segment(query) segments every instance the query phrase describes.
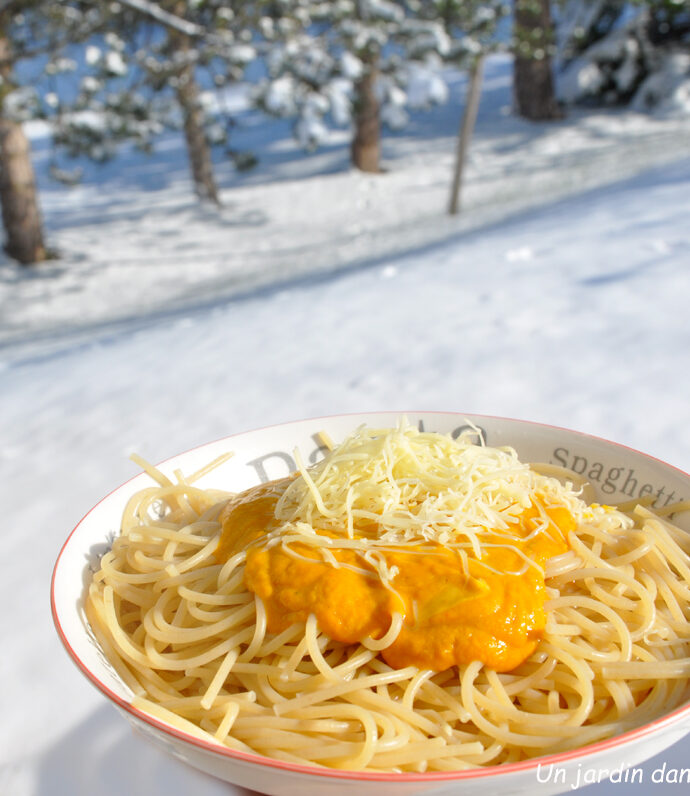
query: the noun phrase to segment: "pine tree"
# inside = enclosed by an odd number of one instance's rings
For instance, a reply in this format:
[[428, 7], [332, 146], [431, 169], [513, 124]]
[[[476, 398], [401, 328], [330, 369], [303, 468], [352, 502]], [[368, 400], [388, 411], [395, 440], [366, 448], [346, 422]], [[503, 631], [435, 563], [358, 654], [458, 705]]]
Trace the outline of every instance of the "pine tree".
[[527, 119], [537, 121], [562, 119], [563, 114], [555, 95], [552, 61], [555, 41], [550, 0], [514, 0], [513, 6], [514, 68], [514, 98], [516, 112]]
[[60, 125], [55, 139], [72, 154], [86, 154], [99, 160], [112, 155], [118, 142], [130, 139], [147, 149], [152, 147], [158, 134], [168, 127], [182, 128], [184, 135], [193, 185], [199, 198], [220, 204], [211, 151], [213, 144], [227, 143], [227, 127], [204, 106], [203, 91], [222, 88], [240, 78], [246, 66], [256, 55], [252, 40], [251, 15], [256, 7], [253, 3], [219, 0], [166, 0], [157, 4], [144, 0], [123, 0], [118, 4], [99, 6], [102, 42], [90, 44], [86, 56], [91, 70], [83, 75], [77, 100], [61, 107], [57, 117]]
[[327, 122], [352, 124], [351, 161], [357, 169], [373, 173], [380, 172], [382, 122], [394, 127], [405, 123], [406, 85], [410, 60], [408, 44], [415, 33], [417, 3], [388, 0], [284, 0], [266, 7], [261, 29], [269, 49], [268, 54], [269, 78], [261, 84], [255, 95], [258, 105], [272, 114], [296, 117], [295, 133], [306, 148], [316, 147], [327, 133]]
[[20, 122], [16, 117], [11, 106], [13, 94], [17, 91], [14, 72], [17, 56], [11, 41], [11, 20], [6, 9], [0, 16], [0, 75], [2, 91], [0, 98], [0, 200], [6, 240], [5, 249], [8, 255], [25, 265], [37, 263], [45, 259], [47, 254], [44, 242], [42, 225], [29, 142]]
[[[70, 46], [84, 41], [96, 31], [93, 4], [76, 0], [64, 0], [60, 3], [50, 3], [39, 0], [6, 0], [0, 7], [0, 199], [5, 237], [4, 248], [8, 255], [24, 265], [36, 264], [57, 254], [46, 246], [30, 145], [23, 126], [26, 121], [50, 117], [56, 101], [54, 86], [76, 66], [68, 53]], [[32, 65], [30, 71], [24, 68], [28, 62]]]
[[[187, 34], [171, 28], [168, 32], [166, 46], [159, 50], [170, 63], [169, 72], [174, 88], [174, 94], [181, 111], [186, 145], [192, 178], [196, 193], [201, 198], [219, 205], [220, 200], [213, 169], [210, 144], [204, 131], [204, 114], [200, 99], [201, 92], [196, 75], [196, 62], [198, 58], [193, 39]], [[178, 15], [184, 15], [186, 10], [186, 2], [177, 2], [174, 7], [174, 12]]]
[[690, 88], [690, 7], [681, 0], [647, 0], [643, 2], [627, 2], [623, 0], [569, 0], [564, 6], [558, 24], [559, 58], [561, 64], [560, 95], [565, 102], [612, 105], [629, 105], [639, 111], [658, 109], [687, 111]]
[[23, 122], [41, 115], [40, 99], [37, 91], [28, 83], [20, 80], [18, 68], [23, 61], [38, 55], [48, 59], [46, 69], [55, 66], [60, 43], [55, 33], [55, 25], [61, 25], [64, 31], [76, 32], [70, 12], [74, 10], [71, 5], [64, 5], [54, 9], [33, 0], [16, 0], [2, 4], [0, 11], [0, 199], [5, 237], [4, 248], [8, 255], [24, 265], [39, 263], [47, 258], [49, 253], [46, 247], [29, 141], [23, 129]]

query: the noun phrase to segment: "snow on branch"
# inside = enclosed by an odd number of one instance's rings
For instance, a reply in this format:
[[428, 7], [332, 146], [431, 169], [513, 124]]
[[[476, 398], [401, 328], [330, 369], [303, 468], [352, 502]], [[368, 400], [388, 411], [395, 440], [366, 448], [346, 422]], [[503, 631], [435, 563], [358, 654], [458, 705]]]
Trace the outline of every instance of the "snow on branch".
[[165, 25], [191, 37], [197, 37], [207, 35], [205, 28], [166, 11], [156, 4], [147, 0], [119, 0], [120, 3], [140, 12], [155, 19]]

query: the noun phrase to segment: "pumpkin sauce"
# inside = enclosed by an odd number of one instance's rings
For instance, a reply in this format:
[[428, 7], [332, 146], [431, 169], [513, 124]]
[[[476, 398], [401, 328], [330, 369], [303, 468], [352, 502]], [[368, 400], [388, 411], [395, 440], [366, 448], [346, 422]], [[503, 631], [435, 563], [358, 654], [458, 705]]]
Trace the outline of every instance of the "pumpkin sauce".
[[[256, 486], [232, 498], [220, 513], [222, 531], [215, 557], [220, 563], [246, 548], [244, 579], [246, 587], [261, 598], [266, 608], [268, 632], [278, 633], [295, 622], [303, 622], [314, 613], [321, 631], [334, 640], [354, 644], [368, 637], [379, 639], [389, 630], [394, 613], [402, 613], [404, 620], [396, 641], [379, 653], [392, 668], [411, 666], [439, 671], [478, 660], [498, 672], [510, 671], [524, 661], [535, 649], [546, 625], [543, 565], [551, 557], [567, 551], [566, 535], [575, 528], [575, 520], [566, 508], [537, 505], [538, 498], [516, 519], [508, 540], [497, 533], [484, 535], [481, 559], [432, 542], [405, 548], [375, 548], [391, 574], [387, 588], [372, 565], [355, 550], [331, 547], [331, 563], [324, 560], [319, 549], [298, 541], [290, 542], [291, 556], [280, 544], [262, 545], [260, 539], [279, 526], [274, 514], [275, 505], [291, 479], [283, 479]], [[359, 529], [360, 539], [375, 534], [375, 528]], [[331, 531], [317, 531], [326, 537], [339, 538]], [[546, 527], [535, 534], [534, 530], [546, 519]]]

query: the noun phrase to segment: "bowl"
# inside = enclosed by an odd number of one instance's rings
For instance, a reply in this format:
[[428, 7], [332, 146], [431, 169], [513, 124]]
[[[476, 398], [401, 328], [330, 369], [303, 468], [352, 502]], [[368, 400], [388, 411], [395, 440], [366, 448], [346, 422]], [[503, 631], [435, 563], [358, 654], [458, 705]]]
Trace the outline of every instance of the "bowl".
[[[276, 796], [335, 796], [351, 792], [361, 796], [462, 793], [469, 796], [530, 793], [537, 785], [542, 795], [574, 790], [584, 771], [614, 771], [638, 765], [677, 742], [690, 731], [690, 704], [685, 704], [632, 731], [578, 749], [519, 762], [457, 772], [387, 774], [333, 770], [294, 764], [233, 750], [193, 737], [132, 706], [132, 694], [103, 654], [86, 621], [83, 602], [94, 564], [119, 530], [122, 511], [129, 497], [151, 481], [142, 473], [114, 490], [86, 514], [69, 536], [58, 557], [52, 578], [51, 603], [55, 627], [70, 657], [91, 683], [120, 710], [133, 727], [157, 746], [198, 769], [226, 781]], [[582, 433], [531, 422], [486, 416], [433, 412], [407, 412], [409, 422], [429, 431], [457, 434], [473, 426], [480, 429], [488, 446], [513, 446], [523, 462], [546, 462], [567, 467], [587, 478], [603, 503], [653, 495], [658, 505], [690, 497], [690, 475], [630, 448]], [[179, 468], [188, 475], [227, 451], [234, 451], [234, 456], [202, 479], [200, 486], [240, 491], [262, 481], [282, 477], [295, 469], [292, 452], [297, 445], [305, 461], [316, 462], [322, 451], [319, 432], [324, 431], [336, 442], [363, 424], [375, 427], [395, 426], [402, 413], [380, 412], [315, 418], [251, 431], [206, 444], [162, 462], [159, 469], [168, 474]], [[690, 531], [690, 518], [686, 512], [675, 521]]]

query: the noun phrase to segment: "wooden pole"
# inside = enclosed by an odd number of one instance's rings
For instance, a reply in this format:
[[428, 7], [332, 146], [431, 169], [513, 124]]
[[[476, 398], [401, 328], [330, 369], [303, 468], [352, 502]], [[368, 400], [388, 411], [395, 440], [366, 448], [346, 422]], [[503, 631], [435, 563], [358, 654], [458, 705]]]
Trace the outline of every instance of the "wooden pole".
[[457, 139], [456, 158], [448, 210], [449, 214], [454, 215], [458, 214], [460, 207], [460, 197], [464, 167], [477, 116], [481, 92], [483, 69], [484, 55], [480, 54], [474, 58], [470, 68], [468, 92], [464, 110], [461, 121]]

